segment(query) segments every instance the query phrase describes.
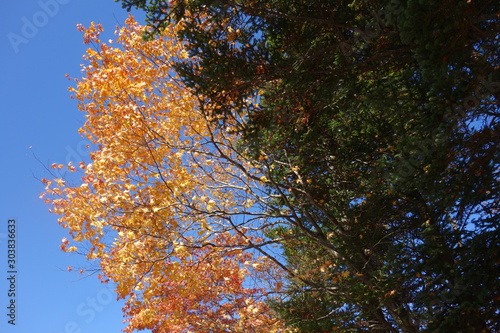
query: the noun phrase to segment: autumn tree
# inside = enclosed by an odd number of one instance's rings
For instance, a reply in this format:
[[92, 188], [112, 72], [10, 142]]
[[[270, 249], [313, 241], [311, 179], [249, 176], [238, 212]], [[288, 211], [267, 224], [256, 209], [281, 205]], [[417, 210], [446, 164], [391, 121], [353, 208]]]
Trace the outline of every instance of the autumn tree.
[[46, 183], [45, 199], [52, 207], [52, 212], [60, 215], [59, 223], [69, 231], [70, 239], [63, 239], [61, 246], [64, 251], [81, 253], [96, 264], [102, 282], [115, 283], [117, 296], [125, 301], [124, 313], [128, 320], [127, 332], [144, 329], [160, 332], [284, 332], [283, 324], [265, 302], [270, 296], [281, 291], [284, 274], [294, 274], [280, 263], [280, 256], [274, 247], [285, 236], [271, 239], [265, 234], [284, 222], [267, 207], [272, 207], [269, 193], [264, 191], [268, 170], [236, 147], [242, 119], [237, 117], [227, 118], [224, 128], [215, 126], [213, 115], [200, 102], [201, 96], [194, 95], [185, 87], [172, 67], [173, 63], [187, 58], [188, 54], [176, 37], [176, 29], [166, 29], [154, 40], [144, 42], [142, 36], [143, 28], [130, 17], [119, 31], [115, 41], [104, 42], [100, 40], [101, 26], [94, 24], [87, 28], [80, 26], [85, 42], [94, 45], [87, 52], [83, 69], [84, 77], [76, 80], [76, 88], [70, 88], [87, 120], [79, 132], [92, 143], [91, 163], [52, 165], [55, 178], [42, 180]]
[[[151, 38], [167, 27], [179, 25], [178, 33], [191, 57], [177, 61], [176, 66], [185, 84], [203, 98], [202, 102], [222, 124], [236, 116], [244, 119], [238, 148], [266, 167], [272, 208], [264, 207], [288, 224], [270, 229], [267, 235], [282, 245], [287, 265], [296, 273], [286, 285], [287, 295], [269, 302], [282, 318], [303, 331], [378, 331], [391, 332], [448, 331], [478, 332], [498, 330], [499, 286], [498, 174], [499, 164], [498, 144], [500, 72], [498, 46], [498, 1], [482, 1], [277, 1], [163, 1], [123, 0], [125, 8], [135, 6], [146, 10], [154, 30], [145, 34]], [[248, 100], [256, 95], [259, 103]]]

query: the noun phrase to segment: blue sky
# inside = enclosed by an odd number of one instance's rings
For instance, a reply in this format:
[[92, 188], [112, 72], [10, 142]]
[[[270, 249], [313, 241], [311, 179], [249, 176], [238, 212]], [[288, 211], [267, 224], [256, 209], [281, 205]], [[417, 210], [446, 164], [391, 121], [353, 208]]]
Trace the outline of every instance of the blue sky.
[[[76, 102], [70, 99], [67, 89], [71, 82], [64, 76], [80, 77], [81, 57], [87, 47], [82, 42], [81, 33], [76, 30], [77, 22], [87, 26], [92, 21], [104, 24], [106, 38], [111, 38], [116, 25], [123, 22], [128, 14], [119, 4], [109, 0], [20, 0], [0, 2], [0, 103], [1, 107], [0, 136], [1, 153], [0, 162], [0, 279], [0, 332], [77, 333], [120, 332], [125, 326], [122, 322], [121, 303], [116, 301], [111, 286], [99, 283], [96, 277], [81, 279], [78, 273], [70, 273], [65, 269], [69, 265], [77, 266], [86, 264], [80, 256], [62, 253], [59, 247], [61, 240], [67, 234], [56, 222], [57, 217], [49, 213], [46, 206], [38, 197], [44, 186], [36, 179], [48, 176], [41, 165], [32, 153], [45, 165], [85, 159], [84, 146], [86, 142], [78, 135], [77, 130], [83, 122], [83, 115], [77, 109]], [[7, 260], [7, 225], [9, 219], [16, 219], [16, 315], [15, 326], [8, 323], [9, 288]], [[140, 22], [142, 16], [136, 15]]]

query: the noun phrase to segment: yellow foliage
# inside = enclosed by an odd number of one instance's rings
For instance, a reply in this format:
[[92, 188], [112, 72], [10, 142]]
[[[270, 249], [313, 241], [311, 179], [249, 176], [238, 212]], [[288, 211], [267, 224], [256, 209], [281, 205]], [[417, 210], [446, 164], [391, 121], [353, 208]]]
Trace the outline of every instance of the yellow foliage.
[[[142, 39], [143, 28], [131, 16], [117, 33], [116, 41], [104, 44], [98, 39], [103, 27], [92, 23], [89, 28], [78, 27], [84, 34], [84, 42], [97, 44], [96, 49], [88, 51], [85, 56], [84, 76], [72, 91], [87, 119], [79, 132], [95, 145], [91, 153], [92, 163], [80, 163], [78, 170], [70, 164], [66, 168], [82, 176], [79, 185], [73, 186], [61, 179], [45, 180], [47, 198], [51, 197], [52, 211], [60, 216], [59, 223], [68, 230], [74, 242], [87, 242], [87, 257], [99, 260], [103, 281], [115, 281], [117, 295], [127, 300], [124, 310], [129, 324], [126, 331], [149, 329], [160, 332], [206, 331], [208, 327], [239, 332], [283, 332], [283, 323], [275, 319], [264, 301], [267, 290], [282, 289], [281, 284], [267, 288], [250, 286], [249, 281], [264, 281], [272, 275], [279, 284], [279, 275], [273, 263], [256, 252], [248, 251], [249, 245], [263, 242], [262, 234], [241, 232], [248, 226], [240, 219], [258, 199], [248, 197], [257, 194], [249, 189], [270, 181], [255, 168], [255, 161], [246, 161], [233, 147], [238, 132], [216, 127], [201, 110], [199, 96], [194, 96], [180, 81], [172, 66], [175, 60], [183, 59], [192, 61], [178, 40], [175, 28], [165, 30], [163, 36], [147, 42]], [[67, 251], [77, 251], [75, 246], [67, 247], [69, 241], [64, 239], [61, 247]], [[223, 218], [218, 217], [219, 212], [232, 212]], [[62, 165], [53, 164], [52, 169], [63, 169]]]

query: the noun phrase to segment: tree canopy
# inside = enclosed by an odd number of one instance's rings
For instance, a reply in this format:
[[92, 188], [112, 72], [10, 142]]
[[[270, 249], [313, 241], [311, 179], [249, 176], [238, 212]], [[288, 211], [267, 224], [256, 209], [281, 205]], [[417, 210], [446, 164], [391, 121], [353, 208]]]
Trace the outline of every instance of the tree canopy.
[[[264, 203], [258, 184], [264, 176], [263, 171], [235, 149], [230, 127], [226, 130], [212, 126], [207, 111], [198, 106], [198, 98], [182, 85], [172, 68], [173, 60], [188, 57], [172, 30], [166, 30], [155, 40], [143, 43], [142, 28], [131, 17], [119, 31], [116, 41], [105, 43], [98, 38], [103, 28], [93, 23], [89, 28], [80, 27], [86, 42], [95, 45], [87, 51], [83, 77], [72, 91], [87, 119], [80, 132], [94, 144], [90, 163], [53, 165], [54, 173], [61, 172], [61, 178], [45, 179], [47, 199], [54, 213], [61, 215], [59, 223], [69, 230], [72, 240], [64, 239], [61, 246], [65, 251], [83, 253], [90, 260], [97, 260], [99, 275], [102, 281], [115, 283], [118, 297], [126, 300], [124, 312], [129, 322], [126, 332], [148, 328], [156, 332], [176, 332], [199, 331], [229, 332], [276, 331], [282, 325], [264, 301], [268, 294], [278, 290], [281, 279], [271, 261], [272, 241], [266, 240], [264, 232], [276, 223], [259, 207]], [[63, 176], [63, 170], [78, 174], [82, 177]], [[235, 118], [232, 126], [238, 126]]]
[[[499, 4], [495, 1], [291, 1], [122, 0], [124, 7], [145, 9], [150, 26], [145, 29], [133, 23], [120, 36], [121, 49], [100, 43], [96, 26], [85, 30], [86, 37], [98, 45], [98, 52], [89, 50], [86, 77], [79, 81], [75, 93], [88, 117], [83, 130], [97, 146], [92, 165], [81, 164], [85, 175], [81, 186], [67, 186], [62, 179], [47, 182], [47, 193], [63, 197], [49, 200], [76, 241], [90, 240], [89, 258], [99, 258], [105, 279], [115, 280], [120, 297], [129, 297], [130, 330], [155, 327], [156, 331], [237, 331], [296, 330], [304, 332], [348, 332], [371, 331], [396, 332], [491, 332], [499, 330], [500, 238], [498, 223], [500, 73], [498, 27]], [[202, 318], [190, 325], [193, 314]]]

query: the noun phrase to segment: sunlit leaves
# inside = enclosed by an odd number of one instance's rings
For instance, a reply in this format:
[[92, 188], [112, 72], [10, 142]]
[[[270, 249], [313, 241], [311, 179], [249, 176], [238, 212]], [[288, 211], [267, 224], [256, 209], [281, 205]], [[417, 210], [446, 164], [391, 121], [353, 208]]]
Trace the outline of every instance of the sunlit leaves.
[[[72, 91], [81, 111], [85, 113], [86, 121], [79, 132], [92, 143], [91, 163], [79, 162], [79, 166], [54, 164], [50, 167], [59, 175], [52, 180], [45, 180], [47, 201], [52, 205], [52, 212], [61, 215], [58, 222], [68, 230], [72, 240], [63, 239], [61, 247], [64, 251], [84, 253], [89, 260], [98, 260], [102, 282], [114, 281], [118, 297], [126, 300], [124, 311], [129, 323], [128, 332], [146, 328], [159, 332], [213, 331], [218, 332], [274, 332], [282, 327], [264, 301], [280, 279], [272, 259], [266, 254], [264, 233], [273, 223], [266, 214], [251, 216], [264, 201], [261, 181], [267, 181], [260, 167], [237, 152], [234, 145], [238, 139], [238, 124], [242, 119], [228, 119], [226, 126], [235, 127], [231, 130], [219, 129], [199, 102], [202, 97], [193, 95], [182, 83], [173, 68], [174, 61], [186, 59], [187, 55], [181, 43], [177, 41], [175, 28], [164, 31], [160, 37], [145, 42], [142, 37], [143, 28], [130, 17], [124, 26], [118, 29], [115, 41], [100, 42], [102, 27], [93, 23], [88, 29], [80, 26], [85, 42], [94, 46], [84, 55], [83, 76]], [[64, 177], [63, 170], [69, 170], [71, 177]]]

